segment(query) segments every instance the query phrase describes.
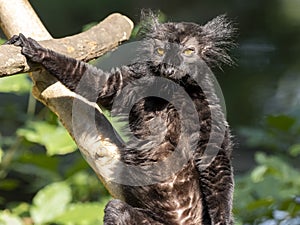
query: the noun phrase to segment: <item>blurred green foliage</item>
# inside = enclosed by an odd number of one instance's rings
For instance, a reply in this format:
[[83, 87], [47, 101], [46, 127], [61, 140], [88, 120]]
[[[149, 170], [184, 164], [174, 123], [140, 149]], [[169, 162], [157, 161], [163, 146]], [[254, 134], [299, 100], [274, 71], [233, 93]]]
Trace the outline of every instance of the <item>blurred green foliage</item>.
[[255, 154], [256, 167], [251, 171], [245, 175], [236, 177], [236, 183], [234, 209], [238, 224], [267, 224], [265, 225], [278, 224], [295, 225], [300, 224], [300, 173], [299, 169], [300, 151], [300, 118], [287, 115], [270, 115], [265, 118], [263, 124], [258, 128], [245, 128], [241, 129], [241, 133], [247, 138], [247, 146], [262, 150]]

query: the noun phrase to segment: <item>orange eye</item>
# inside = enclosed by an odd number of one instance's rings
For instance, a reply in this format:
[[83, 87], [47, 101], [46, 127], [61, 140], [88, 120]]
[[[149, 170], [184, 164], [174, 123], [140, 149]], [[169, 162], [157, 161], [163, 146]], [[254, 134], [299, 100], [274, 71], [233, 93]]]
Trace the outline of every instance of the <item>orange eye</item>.
[[159, 47], [159, 48], [156, 49], [156, 52], [157, 54], [162, 56], [163, 54], [164, 56], [165, 50], [164, 49]]
[[184, 50], [183, 53], [185, 56], [191, 56], [193, 53], [194, 55], [195, 49], [193, 48], [188, 48]]

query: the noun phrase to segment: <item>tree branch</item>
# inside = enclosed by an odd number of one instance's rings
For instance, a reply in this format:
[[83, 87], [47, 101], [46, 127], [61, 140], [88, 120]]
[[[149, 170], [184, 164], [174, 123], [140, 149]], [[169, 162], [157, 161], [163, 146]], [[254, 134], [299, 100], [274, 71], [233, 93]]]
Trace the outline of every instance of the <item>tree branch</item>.
[[[0, 47], [0, 77], [31, 71], [40, 71], [29, 74], [33, 81], [33, 95], [57, 115], [65, 127], [78, 145], [85, 158], [93, 168], [99, 177], [110, 191], [116, 192], [117, 187], [110, 183], [107, 179], [107, 177], [103, 179], [103, 175], [110, 161], [114, 160], [120, 144], [112, 127], [96, 104], [87, 102], [68, 89], [45, 71], [27, 63], [26, 59], [21, 53], [19, 47], [4, 45]], [[116, 13], [109, 16], [99, 24], [87, 31], [73, 36], [55, 40], [55, 39], [47, 40], [50, 36], [31, 7], [27, 0], [0, 0], [0, 14], [1, 26], [8, 38], [15, 34], [22, 33], [35, 39], [40, 40], [40, 44], [53, 50], [80, 60], [89, 61], [116, 47], [121, 42], [128, 39], [131, 33], [133, 26], [131, 20], [120, 14]], [[73, 112], [74, 102], [82, 102], [83, 104]], [[96, 113], [97, 129], [95, 129], [95, 119], [90, 116]], [[28, 25], [35, 24], [29, 28]]]
[[29, 36], [33, 35], [35, 39], [39, 41], [42, 40], [52, 39], [51, 35], [48, 32], [31, 6], [28, 1], [24, 0], [0, 0], [0, 23], [1, 27], [5, 34], [8, 38], [12, 37], [14, 34], [18, 34], [21, 30], [24, 35]]
[[[85, 32], [72, 36], [60, 39], [53, 39], [44, 41], [40, 41], [40, 44], [45, 47], [69, 56], [80, 60], [89, 61], [102, 55], [106, 52], [117, 47], [119, 43], [128, 39], [131, 33], [133, 24], [128, 18], [120, 14], [116, 13], [109, 16], [97, 25], [93, 27]], [[0, 48], [0, 77], [20, 73], [36, 71], [39, 68], [27, 64], [26, 59], [21, 53], [19, 47], [5, 45], [1, 45]]]

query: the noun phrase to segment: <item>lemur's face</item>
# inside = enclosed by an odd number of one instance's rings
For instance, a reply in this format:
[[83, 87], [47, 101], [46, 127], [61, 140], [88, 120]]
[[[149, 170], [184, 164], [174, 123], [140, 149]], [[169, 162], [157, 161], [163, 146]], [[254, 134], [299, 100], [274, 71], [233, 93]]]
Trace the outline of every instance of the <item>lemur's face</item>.
[[158, 25], [154, 32], [148, 35], [144, 42], [144, 51], [147, 56], [147, 60], [150, 67], [155, 73], [156, 75], [176, 80], [188, 75], [194, 75], [196, 67], [204, 63], [202, 56], [205, 49], [204, 45], [205, 41], [201, 39], [201, 33], [202, 29], [199, 25], [192, 23], [167, 23]]
[[197, 46], [193, 40], [187, 40], [186, 43], [180, 44], [163, 41], [158, 40], [154, 40], [154, 43], [152, 47], [152, 66], [156, 69], [160, 76], [173, 79], [179, 79], [186, 75], [191, 73], [191, 67], [193, 67], [195, 63], [200, 60], [198, 54]]

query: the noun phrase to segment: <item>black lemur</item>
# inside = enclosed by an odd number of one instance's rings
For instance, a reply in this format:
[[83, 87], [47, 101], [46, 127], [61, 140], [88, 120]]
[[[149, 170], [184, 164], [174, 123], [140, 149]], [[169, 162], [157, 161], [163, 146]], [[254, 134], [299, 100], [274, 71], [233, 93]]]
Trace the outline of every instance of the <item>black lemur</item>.
[[[139, 81], [143, 79], [142, 85], [158, 92], [165, 92], [168, 99], [158, 96], [144, 96], [132, 105], [128, 117], [130, 131], [134, 138], [124, 143], [119, 151], [121, 162], [129, 166], [137, 166], [143, 177], [132, 172], [122, 174], [123, 179], [131, 180], [131, 184], [122, 182], [119, 185], [121, 191], [109, 190], [116, 199], [109, 202], [105, 208], [104, 225], [124, 224], [149, 225], [233, 225], [232, 206], [232, 198], [234, 185], [231, 158], [232, 145], [230, 131], [214, 88], [212, 75], [209, 68], [233, 63], [227, 52], [234, 46], [233, 39], [235, 29], [225, 16], [219, 16], [202, 26], [194, 23], [184, 22], [176, 23], [172, 22], [160, 23], [155, 15], [150, 13], [145, 19], [140, 33], [143, 37], [138, 56], [132, 63], [115, 68], [109, 72], [104, 72], [100, 69], [88, 64], [60, 54], [43, 47], [34, 40], [21, 34], [10, 39], [7, 43], [22, 47], [22, 52], [30, 61], [40, 64], [70, 90], [89, 98], [90, 92], [98, 88], [95, 101], [102, 107], [118, 111], [118, 104], [114, 106], [114, 100], [119, 97], [126, 86], [134, 84], [139, 85]], [[122, 103], [126, 104], [130, 99], [130, 95], [139, 95], [139, 89], [130, 88], [122, 98]], [[86, 90], [81, 92], [76, 89], [84, 75]], [[161, 166], [156, 167], [155, 172], [151, 171], [151, 166], [162, 162]], [[150, 176], [154, 181], [143, 184]], [[139, 185], [130, 185], [136, 181]], [[161, 81], [166, 84], [160, 86]]]

